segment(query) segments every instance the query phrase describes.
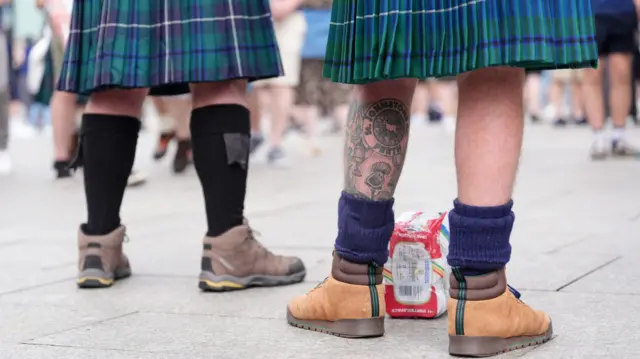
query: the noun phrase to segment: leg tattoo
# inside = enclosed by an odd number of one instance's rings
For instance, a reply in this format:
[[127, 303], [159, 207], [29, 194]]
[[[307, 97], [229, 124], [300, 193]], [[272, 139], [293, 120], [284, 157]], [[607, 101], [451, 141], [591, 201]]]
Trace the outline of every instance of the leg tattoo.
[[406, 154], [409, 134], [410, 113], [407, 106], [402, 102], [396, 99], [383, 99], [372, 103], [361, 103], [357, 102], [352, 105], [347, 125], [345, 147], [345, 180], [344, 191], [355, 196], [372, 200], [388, 200], [392, 198], [402, 170]]

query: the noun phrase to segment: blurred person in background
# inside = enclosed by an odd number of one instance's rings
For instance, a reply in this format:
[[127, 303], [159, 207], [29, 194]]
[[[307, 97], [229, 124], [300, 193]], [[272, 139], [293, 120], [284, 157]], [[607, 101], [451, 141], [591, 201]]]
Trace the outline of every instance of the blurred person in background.
[[[60, 91], [52, 89], [49, 105], [53, 131], [54, 153], [54, 167], [56, 179], [71, 178], [71, 164], [78, 151], [79, 134], [76, 130], [79, 126], [79, 115], [83, 112], [88, 100], [88, 96]], [[44, 76], [53, 76], [55, 86], [59, 81], [66, 45], [69, 37], [73, 0], [36, 0], [36, 6], [45, 12], [47, 23], [51, 30], [52, 34], [49, 48], [50, 56], [53, 66], [47, 68], [54, 73]], [[147, 176], [143, 172], [132, 171], [127, 183], [131, 188], [147, 183]], [[82, 167], [82, 162], [76, 164]]]
[[9, 51], [9, 45], [7, 39], [7, 26], [4, 22], [5, 17], [3, 13], [11, 4], [11, 0], [0, 0], [0, 175], [6, 175], [12, 172], [12, 164], [9, 152], [10, 118], [11, 87], [10, 84], [11, 59]]
[[44, 75], [46, 80], [43, 84], [43, 94], [39, 94], [43, 100], [49, 96], [49, 103], [53, 134], [54, 154], [54, 160], [53, 167], [56, 179], [63, 179], [71, 177], [69, 166], [75, 154], [78, 135], [76, 131], [78, 115], [86, 104], [87, 98], [74, 94], [53, 90], [50, 94], [45, 92], [49, 89], [49, 76], [54, 79], [54, 87], [59, 78], [67, 39], [69, 35], [69, 28], [71, 20], [72, 0], [37, 0], [36, 6], [44, 11], [47, 22], [52, 34], [49, 45], [49, 58], [52, 62], [52, 66], [45, 67], [49, 72]]
[[271, 0], [270, 4], [273, 21], [284, 72], [283, 76], [266, 80], [258, 81], [252, 84], [253, 90], [258, 92], [262, 104], [268, 107], [264, 109], [269, 113], [271, 124], [268, 138], [270, 147], [267, 157], [269, 164], [280, 167], [289, 167], [290, 159], [282, 147], [283, 138], [292, 112], [295, 99], [295, 90], [300, 81], [301, 54], [305, 38], [306, 24], [304, 14], [299, 8], [303, 0]]
[[[258, 286], [286, 285], [301, 282], [307, 273], [300, 258], [275, 255], [259, 243], [244, 214], [250, 147], [250, 116], [246, 99], [248, 81], [271, 78], [282, 75], [282, 68], [269, 7], [264, 0], [235, 0], [231, 2], [215, 0], [169, 1], [145, 0], [85, 0], [74, 2], [71, 33], [58, 87], [62, 91], [90, 94], [90, 100], [82, 120], [82, 133], [78, 161], [84, 164], [84, 185], [88, 219], [80, 225], [77, 233], [79, 262], [77, 284], [81, 288], [108, 287], [132, 274], [123, 247], [126, 229], [119, 217], [128, 177], [134, 164], [144, 102], [148, 95], [167, 96], [191, 94], [190, 128], [194, 166], [201, 184], [207, 227], [203, 240], [199, 286], [202, 290], [218, 292]], [[110, 41], [101, 41], [106, 30]]]
[[[632, 69], [632, 60], [637, 45], [636, 40], [638, 8], [640, 4], [640, 0], [591, 0], [596, 22], [596, 39], [598, 46], [599, 60], [601, 65], [596, 69], [585, 69], [583, 89], [585, 108], [588, 120], [593, 130], [594, 137], [591, 149], [591, 158], [595, 160], [605, 159], [610, 154], [617, 157], [637, 156], [639, 152], [628, 144], [624, 135], [627, 119], [631, 107], [633, 74]], [[609, 105], [613, 128], [613, 133], [610, 139], [606, 138], [604, 133], [605, 119], [605, 103], [603, 98], [604, 60], [609, 73]]]
[[191, 143], [189, 128], [189, 116], [191, 109], [191, 99], [189, 95], [183, 96], [160, 97], [156, 96], [151, 97], [153, 103], [158, 115], [160, 129], [156, 146], [153, 156], [154, 160], [160, 160], [165, 156], [169, 145], [172, 140], [175, 140], [177, 146], [172, 165], [173, 172], [177, 174], [184, 172], [188, 166], [192, 162]]
[[[579, 69], [564, 69], [560, 70], [551, 70], [551, 82], [549, 90], [549, 102], [553, 109], [553, 124], [558, 127], [562, 127], [572, 123], [579, 125], [585, 125], [588, 123], [584, 115], [582, 95], [582, 88], [583, 70]], [[565, 96], [568, 88], [571, 94], [570, 113], [566, 113], [565, 108]]]
[[328, 114], [333, 122], [332, 132], [337, 132], [344, 128], [346, 120], [351, 87], [347, 85], [332, 82], [322, 76], [325, 51], [328, 38], [331, 18], [331, 8], [332, 0], [303, 0], [302, 6], [307, 26], [306, 36], [302, 53], [302, 62], [300, 76], [300, 82], [297, 88], [296, 98], [297, 110], [297, 122], [303, 124], [305, 134], [309, 141], [310, 150], [312, 155], [319, 155], [321, 151], [316, 141], [318, 120], [322, 114]]
[[417, 85], [412, 104], [412, 122], [417, 123], [426, 121], [433, 122], [442, 122], [448, 132], [453, 132], [455, 129], [455, 124], [457, 113], [457, 84], [454, 78], [449, 77], [434, 79], [419, 80]]
[[264, 143], [264, 136], [262, 132], [262, 113], [259, 99], [256, 91], [252, 90], [251, 85], [248, 85], [247, 92], [247, 105], [250, 112], [251, 135], [250, 142], [250, 152], [251, 154], [255, 153], [258, 148]]
[[533, 69], [528, 69], [526, 72], [526, 77], [524, 91], [525, 110], [532, 123], [539, 123], [542, 118], [541, 89], [541, 71]]

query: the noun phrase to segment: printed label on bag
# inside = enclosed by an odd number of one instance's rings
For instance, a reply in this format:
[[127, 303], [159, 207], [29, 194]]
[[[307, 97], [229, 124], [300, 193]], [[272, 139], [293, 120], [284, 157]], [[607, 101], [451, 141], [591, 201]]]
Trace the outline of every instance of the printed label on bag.
[[430, 281], [431, 269], [431, 263], [429, 255], [423, 244], [412, 242], [401, 242], [396, 244], [393, 254], [392, 267], [394, 292], [396, 300], [400, 303], [405, 304], [422, 304], [428, 302], [431, 296], [431, 285]]

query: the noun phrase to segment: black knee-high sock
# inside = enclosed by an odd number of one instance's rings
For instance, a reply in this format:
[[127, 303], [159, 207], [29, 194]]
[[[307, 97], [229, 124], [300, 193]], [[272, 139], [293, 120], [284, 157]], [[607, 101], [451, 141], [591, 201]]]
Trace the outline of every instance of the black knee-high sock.
[[83, 231], [88, 235], [102, 235], [110, 233], [120, 225], [120, 209], [128, 178], [132, 169], [135, 157], [140, 121], [134, 117], [109, 115], [85, 114], [82, 121], [79, 160], [84, 164], [84, 184], [87, 203], [88, 221], [83, 227]]
[[192, 148], [194, 165], [202, 185], [204, 195], [208, 226], [207, 235], [213, 237], [218, 236], [233, 227], [242, 224], [246, 189], [249, 153], [250, 125], [250, 111], [243, 106], [226, 104], [208, 106], [192, 110], [190, 127], [192, 136]]

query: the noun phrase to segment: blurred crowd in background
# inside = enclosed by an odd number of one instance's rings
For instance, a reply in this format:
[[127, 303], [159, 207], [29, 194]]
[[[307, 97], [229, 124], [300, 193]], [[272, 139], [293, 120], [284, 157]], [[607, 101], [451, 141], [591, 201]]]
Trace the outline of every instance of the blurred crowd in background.
[[[53, 133], [54, 147], [51, 155], [56, 178], [69, 178], [68, 166], [73, 157], [77, 123], [86, 99], [54, 91], [66, 41], [72, 0], [0, 0], [0, 50], [0, 73], [6, 73], [0, 77], [0, 174], [12, 171], [8, 147], [9, 133]], [[249, 91], [253, 118], [252, 151], [265, 148], [268, 164], [279, 167], [290, 167], [293, 158], [281, 146], [286, 134], [296, 130], [308, 140], [308, 154], [319, 157], [322, 151], [317, 142], [318, 136], [341, 134], [347, 118], [350, 93], [350, 86], [332, 83], [322, 77], [323, 58], [329, 30], [331, 0], [301, 0], [299, 9], [283, 18], [273, 18], [286, 76], [251, 84]], [[589, 106], [597, 95], [605, 101], [603, 120], [610, 114], [620, 117], [620, 111], [624, 111], [624, 123], [638, 123], [636, 107], [636, 79], [640, 72], [640, 57], [636, 40], [637, 19], [628, 26], [615, 8], [599, 5], [597, 24], [601, 59], [611, 59], [601, 62], [601, 70], [559, 70], [528, 73], [525, 88], [526, 117], [530, 123], [561, 128], [592, 125], [595, 135], [591, 150], [592, 159], [604, 158], [609, 150], [621, 155], [637, 156], [637, 151], [622, 140], [622, 131], [614, 130], [612, 150], [601, 133], [603, 127], [598, 108]], [[189, 125], [190, 99], [183, 97], [149, 97], [149, 115], [157, 124], [157, 143], [154, 158], [163, 159], [172, 140], [176, 143], [172, 168], [175, 173], [182, 173], [190, 164]], [[454, 131], [457, 106], [456, 79], [445, 78], [420, 81], [414, 98], [412, 123], [440, 124], [450, 131]], [[143, 175], [133, 173], [131, 184], [144, 183]], [[630, 94], [628, 101], [620, 99], [623, 92]], [[609, 91], [612, 101], [606, 101]], [[616, 129], [622, 126], [619, 120]]]

